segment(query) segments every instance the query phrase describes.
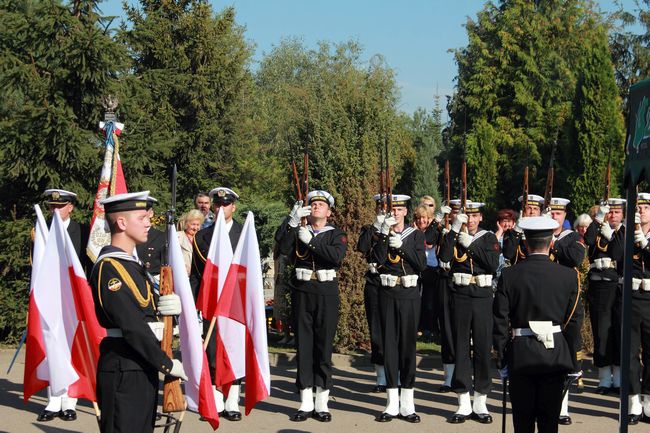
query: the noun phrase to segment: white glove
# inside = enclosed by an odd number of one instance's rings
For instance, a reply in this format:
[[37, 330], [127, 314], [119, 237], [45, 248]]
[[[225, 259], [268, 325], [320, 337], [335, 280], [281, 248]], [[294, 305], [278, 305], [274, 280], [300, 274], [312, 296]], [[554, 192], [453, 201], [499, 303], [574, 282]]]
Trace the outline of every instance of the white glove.
[[542, 216], [551, 219], [553, 219], [550, 209], [551, 208], [547, 208], [547, 211], [544, 212], [540, 215]]
[[169, 316], [178, 315], [182, 312], [180, 297], [176, 294], [170, 294], [168, 295], [164, 295], [159, 297], [157, 308], [159, 313], [164, 316]]
[[392, 233], [389, 238], [388, 241], [390, 247], [395, 249], [399, 249], [402, 245], [403, 243], [401, 239], [401, 235], [396, 233]]
[[453, 223], [452, 222], [451, 230], [457, 233], [459, 233], [463, 224], [467, 224], [468, 220], [468, 218], [466, 214], [460, 213], [458, 214], [457, 214], [455, 219]]
[[185, 372], [182, 364], [181, 361], [180, 361], [176, 359], [172, 359], [172, 364], [173, 362], [172, 368], [169, 374], [171, 376], [177, 377], [182, 379], [187, 382], [188, 378]]
[[302, 227], [302, 225], [299, 229], [298, 233], [298, 237], [300, 241], [306, 244], [310, 244], [309, 243], [313, 237], [313, 235], [307, 227]]
[[441, 269], [445, 271], [449, 271], [451, 267], [450, 262], [447, 262], [439, 261], [439, 265]]
[[442, 235], [443, 237], [446, 236], [447, 233], [449, 233], [449, 230], [445, 227], [443, 227], [442, 230]]
[[375, 229], [379, 232], [381, 229], [381, 227], [387, 215], [380, 213], [376, 215], [375, 221], [373, 225]]
[[641, 218], [639, 213], [637, 211], [635, 214], [635, 224], [641, 224]]
[[635, 243], [639, 244], [641, 248], [645, 249], [648, 245], [648, 241], [642, 230], [638, 229], [640, 230], [635, 230], [634, 235], [634, 239]]
[[448, 205], [443, 205], [435, 215], [435, 218], [434, 218], [437, 223], [440, 223], [444, 218], [444, 216], [451, 213], [451, 209]]
[[303, 202], [298, 200], [294, 205], [294, 206], [290, 214], [290, 218], [289, 225], [294, 228], [300, 225], [301, 218], [311, 215], [311, 206], [302, 206]]
[[609, 212], [610, 210], [609, 206], [605, 205], [600, 205], [597, 213], [594, 219], [600, 224], [603, 224], [604, 221], [606, 216]]
[[380, 232], [385, 235], [388, 235], [390, 231], [391, 227], [392, 227], [397, 223], [395, 218], [393, 216], [389, 216], [384, 219], [384, 220], [382, 224]]
[[605, 223], [600, 226], [600, 231], [601, 235], [609, 241], [613, 238], [614, 230], [610, 227], [609, 223]]
[[465, 232], [460, 232], [457, 239], [459, 244], [465, 248], [469, 247], [472, 241], [473, 238], [474, 237]]

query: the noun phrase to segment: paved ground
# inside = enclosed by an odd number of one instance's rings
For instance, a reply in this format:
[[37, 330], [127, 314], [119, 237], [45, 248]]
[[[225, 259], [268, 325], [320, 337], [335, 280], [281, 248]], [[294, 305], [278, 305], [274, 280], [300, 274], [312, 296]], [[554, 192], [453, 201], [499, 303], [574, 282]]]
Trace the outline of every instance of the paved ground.
[[[388, 433], [399, 429], [399, 433], [416, 432], [458, 432], [477, 433], [501, 431], [500, 403], [501, 399], [501, 386], [495, 378], [495, 384], [488, 403], [494, 418], [494, 424], [484, 426], [472, 420], [460, 425], [449, 425], [445, 420], [455, 409], [456, 399], [454, 394], [440, 394], [436, 392], [441, 380], [441, 372], [437, 361], [429, 359], [421, 362], [416, 383], [416, 409], [422, 419], [421, 424], [409, 424], [398, 419], [384, 425], [373, 420], [385, 406], [385, 395], [369, 393], [373, 380], [373, 374], [367, 364], [358, 360], [344, 361], [343, 357], [337, 358], [330, 407], [333, 417], [332, 423], [321, 423], [311, 420], [301, 423], [291, 423], [288, 418], [297, 408], [299, 399], [294, 386], [295, 368], [290, 364], [290, 358], [274, 356], [272, 370], [272, 396], [257, 406], [250, 415], [239, 422], [221, 421], [220, 432], [265, 432], [290, 433], [321, 432]], [[78, 408], [78, 421], [66, 422], [57, 419], [47, 423], [36, 423], [36, 417], [44, 406], [46, 399], [43, 393], [34, 397], [25, 405], [22, 400], [23, 350], [11, 373], [7, 377], [6, 372], [13, 350], [0, 350], [0, 432], [34, 433], [94, 432], [98, 430], [90, 402], [82, 401]], [[571, 410], [574, 423], [570, 426], [560, 426], [560, 433], [612, 433], [618, 430], [617, 418], [618, 400], [612, 396], [603, 397], [595, 394], [596, 379], [593, 372], [586, 371], [585, 393], [571, 396]], [[187, 412], [181, 432], [207, 432], [211, 430], [208, 424], [199, 421], [198, 415]], [[631, 432], [650, 432], [650, 424], [641, 424], [629, 427]], [[514, 432], [509, 416], [507, 431]]]

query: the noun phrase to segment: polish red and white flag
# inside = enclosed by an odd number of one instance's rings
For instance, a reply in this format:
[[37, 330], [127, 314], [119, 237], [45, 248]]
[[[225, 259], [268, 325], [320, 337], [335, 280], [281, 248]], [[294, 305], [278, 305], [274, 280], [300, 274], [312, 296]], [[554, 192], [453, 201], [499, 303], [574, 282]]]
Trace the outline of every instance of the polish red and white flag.
[[258, 401], [262, 401], [270, 395], [270, 372], [268, 352], [266, 322], [262, 270], [259, 246], [255, 230], [253, 213], [249, 212], [227, 276], [217, 309], [217, 315], [235, 320], [245, 326], [245, 412], [247, 416]]
[[196, 309], [177, 233], [174, 227], [170, 226], [168, 233], [169, 256], [168, 261], [172, 269], [174, 287], [174, 291], [181, 299], [182, 311], [178, 319], [180, 342], [183, 364], [188, 379], [184, 384], [185, 394], [189, 409], [197, 412], [208, 421], [212, 428], [216, 430], [219, 425], [219, 418], [212, 388], [209, 366], [202, 342], [202, 330], [197, 319]]

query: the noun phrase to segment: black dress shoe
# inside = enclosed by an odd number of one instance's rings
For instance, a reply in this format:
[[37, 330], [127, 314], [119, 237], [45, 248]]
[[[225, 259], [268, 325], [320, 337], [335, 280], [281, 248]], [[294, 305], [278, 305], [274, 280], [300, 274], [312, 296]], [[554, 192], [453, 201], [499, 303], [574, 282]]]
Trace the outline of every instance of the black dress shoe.
[[383, 412], [376, 418], [376, 421], [381, 422], [390, 422], [396, 416], [391, 415], [387, 413]]
[[568, 416], [559, 416], [558, 420], [558, 424], [561, 425], [570, 425], [572, 424], [572, 420], [570, 416], [566, 415]]
[[605, 395], [609, 393], [611, 388], [609, 387], [598, 386], [596, 390], [596, 393], [600, 395]]
[[466, 415], [454, 414], [448, 419], [448, 423], [454, 424], [458, 424], [463, 423], [471, 417], [471, 414]]
[[294, 422], [301, 422], [305, 421], [312, 415], [312, 411], [303, 411], [299, 410], [292, 416], [291, 416], [290, 420]]
[[384, 385], [375, 385], [372, 390], [373, 393], [382, 393], [386, 392], [386, 386]]
[[473, 418], [479, 422], [479, 423], [486, 424], [490, 424], [494, 421], [490, 414], [481, 414], [475, 413], [474, 415], [473, 413]]
[[446, 385], [442, 385], [438, 388], [438, 392], [441, 393], [448, 393], [452, 391], [451, 387]]
[[77, 415], [75, 410], [67, 409], [69, 410], [64, 410], [59, 412], [58, 414], [59, 418], [65, 421], [73, 421], [77, 419]]
[[620, 394], [620, 387], [614, 387], [614, 386], [610, 388], [609, 392], [613, 394]]
[[645, 412], [642, 416], [641, 421], [645, 423], [650, 423], [650, 416], [645, 415]]
[[56, 412], [47, 410], [43, 410], [39, 416], [37, 417], [37, 421], [42, 422], [50, 421], [54, 419], [57, 415], [58, 416], [59, 412]]
[[635, 415], [632, 414], [628, 415], [628, 425], [634, 425], [638, 424], [642, 417], [641, 415]]
[[328, 412], [318, 412], [314, 411], [312, 415], [312, 418], [318, 421], [323, 422], [330, 422], [332, 419], [331, 414]]
[[230, 421], [240, 421], [242, 417], [241, 412], [233, 411], [227, 411], [225, 410], [220, 413], [220, 417]]
[[405, 416], [400, 414], [399, 417], [404, 420], [410, 423], [419, 423], [421, 420], [419, 416], [415, 413], [413, 413]]

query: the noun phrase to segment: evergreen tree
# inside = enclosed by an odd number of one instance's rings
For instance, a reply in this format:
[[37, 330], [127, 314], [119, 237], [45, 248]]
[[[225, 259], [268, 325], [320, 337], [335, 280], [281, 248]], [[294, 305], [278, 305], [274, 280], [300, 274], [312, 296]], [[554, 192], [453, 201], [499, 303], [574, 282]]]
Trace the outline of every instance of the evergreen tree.
[[423, 109], [416, 110], [410, 123], [409, 128], [413, 136], [413, 141], [416, 152], [414, 167], [412, 193], [414, 201], [413, 205], [416, 206], [418, 199], [425, 195], [433, 196], [439, 206], [441, 196], [438, 182], [439, 170], [436, 160], [442, 149], [442, 112], [439, 101], [439, 97], [436, 97], [434, 109], [430, 115]]
[[[555, 195], [575, 197], [579, 194], [592, 194], [594, 189], [572, 184], [572, 180], [594, 177], [591, 167], [578, 164], [577, 160], [594, 161], [586, 147], [600, 147], [604, 142], [597, 142], [575, 141], [577, 124], [590, 128], [583, 120], [574, 117], [582, 110], [576, 104], [588, 103], [580, 95], [596, 93], [600, 96], [591, 100], [590, 117], [599, 119], [613, 128], [607, 139], [615, 148], [622, 142], [620, 114], [611, 110], [611, 100], [606, 100], [608, 92], [583, 86], [600, 86], [608, 90], [614, 81], [613, 71], [607, 57], [607, 46], [601, 43], [607, 27], [592, 3], [585, 0], [551, 0], [540, 2], [521, 0], [505, 0], [496, 5], [490, 1], [479, 14], [476, 21], [468, 20], [469, 45], [455, 52], [459, 70], [456, 93], [449, 105], [453, 131], [452, 146], [467, 159], [470, 198], [487, 202], [494, 209], [504, 206], [512, 207], [520, 192], [523, 168], [528, 164], [531, 172], [530, 192], [542, 194], [546, 180], [545, 175], [554, 144], [557, 139]], [[591, 56], [597, 56], [602, 73], [598, 79], [585, 77]], [[585, 197], [593, 201], [596, 197]]]
[[105, 20], [97, 13], [96, 2], [78, 0], [71, 4], [59, 1], [15, 0], [0, 0], [0, 46], [3, 54], [0, 58], [0, 194], [0, 270], [2, 277], [0, 289], [0, 340], [15, 342], [24, 328], [29, 290], [30, 262], [30, 229], [33, 225], [33, 204], [41, 201], [43, 189], [62, 188], [76, 192], [80, 200], [76, 217], [84, 217], [89, 214], [98, 178], [87, 173], [98, 173], [102, 151], [98, 144], [97, 124], [102, 115], [101, 98], [115, 90], [117, 76], [123, 70], [125, 57], [123, 49], [113, 42]]

